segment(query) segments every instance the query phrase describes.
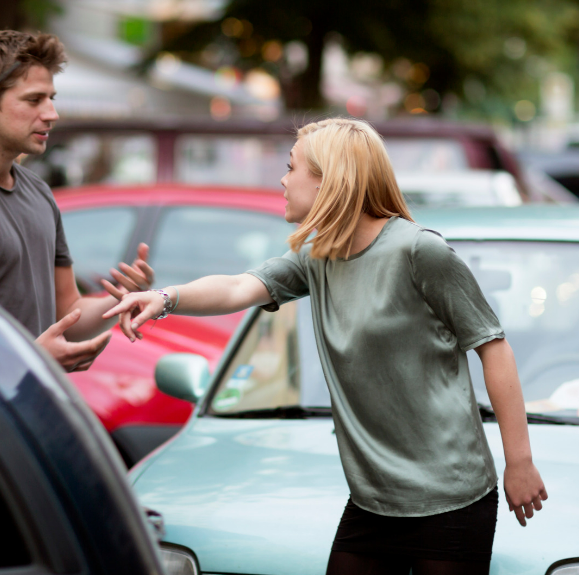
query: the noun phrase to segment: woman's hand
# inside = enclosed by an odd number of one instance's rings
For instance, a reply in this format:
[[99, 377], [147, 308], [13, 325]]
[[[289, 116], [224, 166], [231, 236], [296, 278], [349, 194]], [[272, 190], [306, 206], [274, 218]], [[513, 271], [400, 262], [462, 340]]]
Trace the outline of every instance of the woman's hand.
[[137, 339], [142, 339], [142, 333], [137, 329], [147, 321], [156, 317], [162, 313], [164, 309], [164, 298], [159, 293], [152, 291], [134, 293], [124, 295], [121, 302], [112, 308], [103, 315], [103, 319], [108, 319], [120, 314], [120, 320], [119, 324], [123, 333], [133, 342]]
[[526, 526], [526, 518], [531, 518], [534, 514], [534, 510], [538, 511], [542, 509], [542, 502], [548, 498], [547, 493], [539, 472], [531, 461], [527, 461], [516, 464], [507, 463], [504, 475], [504, 488], [507, 501], [509, 505], [509, 510], [514, 512], [519, 522], [522, 526]]

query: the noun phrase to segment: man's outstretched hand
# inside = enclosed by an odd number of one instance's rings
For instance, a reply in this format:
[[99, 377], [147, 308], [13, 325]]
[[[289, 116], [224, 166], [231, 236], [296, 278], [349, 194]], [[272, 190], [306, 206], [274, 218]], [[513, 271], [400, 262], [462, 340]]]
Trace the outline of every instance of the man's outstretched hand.
[[37, 343], [44, 347], [57, 362], [68, 372], [87, 370], [96, 358], [104, 349], [109, 342], [112, 334], [109, 330], [92, 339], [80, 342], [68, 342], [64, 336], [64, 332], [77, 322], [81, 316], [81, 311], [76, 309], [51, 326], [36, 339]]
[[119, 266], [120, 271], [113, 268], [110, 271], [111, 276], [118, 282], [118, 288], [107, 280], [101, 280], [101, 283], [108, 293], [120, 301], [126, 293], [135, 292], [146, 291], [150, 289], [154, 281], [154, 270], [148, 265], [149, 247], [144, 243], [139, 243], [137, 257], [131, 266], [125, 263], [120, 263]]

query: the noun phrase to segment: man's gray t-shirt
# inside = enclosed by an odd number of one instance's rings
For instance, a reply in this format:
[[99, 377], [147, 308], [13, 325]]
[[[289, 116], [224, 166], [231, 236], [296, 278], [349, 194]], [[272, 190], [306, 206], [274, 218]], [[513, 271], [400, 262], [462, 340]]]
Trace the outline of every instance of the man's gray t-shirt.
[[271, 312], [286, 302], [310, 295], [316, 340], [323, 370], [329, 387], [339, 451], [354, 504], [377, 514], [396, 516], [426, 516], [464, 507], [484, 496], [495, 487], [498, 478], [484, 433], [469, 373], [466, 351], [496, 338], [504, 338], [504, 332], [468, 267], [438, 234], [396, 216], [390, 219], [370, 246], [346, 260], [312, 259], [309, 246], [269, 260], [257, 269], [248, 272], [263, 281], [275, 303], [262, 307]]
[[0, 260], [0, 304], [32, 333], [35, 338], [56, 321], [55, 284], [54, 280], [55, 266], [71, 266], [72, 262], [65, 237], [60, 214], [49, 186], [29, 170], [13, 163], [14, 186], [10, 191], [0, 187], [0, 239], [2, 247], [2, 256]]

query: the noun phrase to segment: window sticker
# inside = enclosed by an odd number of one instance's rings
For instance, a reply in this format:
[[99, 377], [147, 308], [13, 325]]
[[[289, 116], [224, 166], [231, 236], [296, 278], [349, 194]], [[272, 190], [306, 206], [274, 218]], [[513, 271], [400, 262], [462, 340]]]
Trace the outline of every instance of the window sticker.
[[232, 376], [227, 382], [225, 387], [215, 398], [213, 402], [213, 408], [217, 411], [227, 411], [236, 405], [242, 398], [243, 394], [254, 386], [254, 382], [249, 379], [254, 367], [251, 365], [239, 365]]

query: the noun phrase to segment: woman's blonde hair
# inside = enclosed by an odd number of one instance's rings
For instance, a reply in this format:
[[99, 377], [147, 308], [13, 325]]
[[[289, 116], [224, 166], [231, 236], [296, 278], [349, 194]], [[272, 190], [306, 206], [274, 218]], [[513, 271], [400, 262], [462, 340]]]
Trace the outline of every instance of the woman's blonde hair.
[[349, 254], [355, 230], [361, 215], [365, 213], [377, 218], [398, 216], [413, 222], [409, 210], [397, 184], [391, 164], [381, 137], [370, 125], [362, 121], [346, 119], [329, 119], [308, 124], [297, 131], [297, 139], [302, 142], [302, 149], [310, 173], [322, 179], [316, 199], [308, 215], [297, 231], [290, 235], [288, 240], [292, 251], [298, 251], [313, 231], [318, 230], [312, 242], [311, 257], [335, 259], [341, 253]]

